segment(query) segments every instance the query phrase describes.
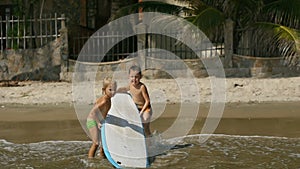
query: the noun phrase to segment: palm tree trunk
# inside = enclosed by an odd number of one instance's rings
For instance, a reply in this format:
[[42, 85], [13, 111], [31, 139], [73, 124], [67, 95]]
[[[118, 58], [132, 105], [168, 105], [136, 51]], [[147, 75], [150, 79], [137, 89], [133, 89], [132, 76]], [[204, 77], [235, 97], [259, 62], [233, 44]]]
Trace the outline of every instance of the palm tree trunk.
[[101, 27], [106, 24], [109, 19], [111, 15], [112, 0], [97, 0], [98, 9], [97, 12], [97, 17], [95, 17], [99, 19], [96, 19], [96, 27], [97, 29]]

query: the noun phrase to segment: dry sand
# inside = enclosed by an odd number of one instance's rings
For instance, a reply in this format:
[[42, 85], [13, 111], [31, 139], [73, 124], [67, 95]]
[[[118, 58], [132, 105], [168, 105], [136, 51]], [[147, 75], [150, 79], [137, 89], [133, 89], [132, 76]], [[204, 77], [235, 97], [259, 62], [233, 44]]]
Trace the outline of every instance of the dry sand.
[[[296, 102], [300, 101], [300, 77], [292, 77], [290, 78], [274, 78], [266, 79], [244, 78], [231, 78], [225, 79], [226, 83], [225, 91], [226, 98], [225, 103], [237, 103], [241, 102], [243, 103], [276, 102]], [[28, 81], [24, 82], [19, 82], [17, 87], [0, 87], [0, 104], [14, 103], [19, 104], [59, 104], [64, 103], [73, 104], [72, 86], [72, 82], [49, 82]], [[196, 99], [198, 95], [192, 93], [196, 93], [188, 86], [192, 86], [193, 82], [183, 79], [176, 79], [177, 81], [170, 79], [142, 80], [147, 86], [153, 102], [179, 103], [184, 102], [196, 102], [207, 103], [211, 101], [211, 96], [213, 91], [211, 87], [211, 78], [204, 78], [195, 80], [198, 86], [200, 99]], [[101, 96], [101, 82], [98, 82], [95, 91], [96, 97]], [[181, 95], [186, 91], [191, 97], [182, 99]], [[222, 86], [225, 84], [217, 84]]]

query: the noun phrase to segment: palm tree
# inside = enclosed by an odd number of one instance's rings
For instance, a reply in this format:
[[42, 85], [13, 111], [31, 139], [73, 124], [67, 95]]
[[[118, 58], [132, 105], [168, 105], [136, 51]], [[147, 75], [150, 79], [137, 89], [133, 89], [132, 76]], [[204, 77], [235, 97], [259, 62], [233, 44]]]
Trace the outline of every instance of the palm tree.
[[232, 62], [231, 57], [228, 53], [232, 52], [243, 55], [249, 55], [257, 57], [272, 56], [283, 56], [287, 64], [291, 66], [295, 66], [299, 64], [300, 52], [300, 23], [300, 0], [213, 0], [181, 0], [190, 4], [190, 8], [188, 9], [181, 6], [178, 6], [161, 2], [143, 2], [121, 8], [113, 18], [122, 16], [136, 12], [138, 8], [142, 7], [146, 11], [155, 11], [176, 14], [178, 14], [183, 11], [190, 14], [186, 19], [197, 26], [209, 37], [211, 41], [219, 41], [223, 39], [228, 42], [228, 38], [234, 37], [231, 41], [233, 44], [225, 44], [225, 52], [228, 51], [225, 60], [226, 67], [231, 67]]

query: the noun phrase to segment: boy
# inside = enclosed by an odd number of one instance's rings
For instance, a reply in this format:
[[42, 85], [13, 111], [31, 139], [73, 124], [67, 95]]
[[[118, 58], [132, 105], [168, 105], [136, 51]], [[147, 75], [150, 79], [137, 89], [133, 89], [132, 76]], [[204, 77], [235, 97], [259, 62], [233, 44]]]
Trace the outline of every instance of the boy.
[[151, 136], [150, 125], [150, 120], [152, 115], [152, 111], [150, 102], [150, 98], [148, 93], [147, 88], [141, 81], [140, 83], [141, 77], [142, 79], [141, 68], [138, 66], [134, 65], [130, 67], [129, 72], [129, 80], [130, 78], [129, 86], [120, 88], [116, 91], [119, 92], [127, 92], [129, 91], [139, 111], [143, 124], [145, 134], [146, 138]]
[[[91, 138], [93, 142], [88, 153], [88, 158], [93, 158], [98, 147], [100, 142], [101, 144], [101, 140], [98, 140], [98, 135], [99, 137], [101, 124], [99, 117], [101, 117], [105, 119], [111, 106], [111, 99], [114, 95], [116, 90], [117, 85], [115, 81], [114, 81], [110, 78], [105, 78], [103, 81], [103, 86], [102, 91], [104, 95], [96, 100], [95, 106], [92, 109], [87, 117], [87, 120], [86, 125], [91, 137]], [[105, 157], [103, 149], [101, 145], [100, 146], [100, 155], [101, 157]]]

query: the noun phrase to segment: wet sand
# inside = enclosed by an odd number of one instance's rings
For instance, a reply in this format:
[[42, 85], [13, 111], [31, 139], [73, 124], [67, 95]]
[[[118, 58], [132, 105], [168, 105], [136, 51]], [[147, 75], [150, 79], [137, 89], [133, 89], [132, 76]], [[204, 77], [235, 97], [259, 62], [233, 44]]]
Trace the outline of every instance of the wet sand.
[[[81, 140], [79, 141], [89, 140], [81, 127], [76, 115], [74, 108], [71, 104], [56, 104], [34, 105], [8, 104], [0, 106], [0, 138], [15, 143], [24, 143], [37, 142], [51, 140]], [[264, 103], [231, 103], [226, 104], [224, 113], [218, 126], [215, 132], [217, 134], [240, 135], [254, 135], [269, 136], [292, 137], [300, 137], [300, 106], [299, 102], [269, 102]], [[178, 104], [168, 104], [163, 114], [153, 121], [151, 125], [152, 130], [156, 130], [161, 133], [170, 127], [176, 119], [180, 105]], [[205, 121], [209, 108], [209, 104], [201, 104], [197, 119], [189, 134], [199, 134]]]

